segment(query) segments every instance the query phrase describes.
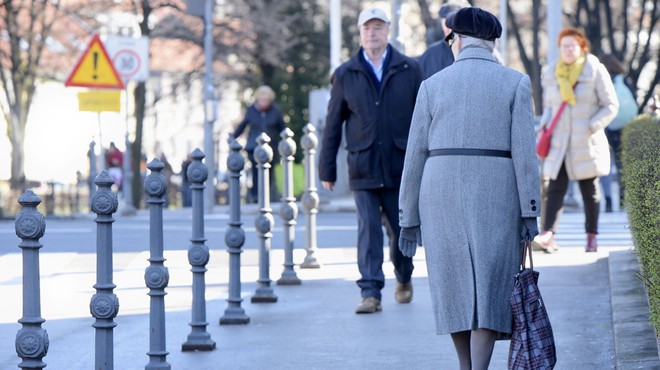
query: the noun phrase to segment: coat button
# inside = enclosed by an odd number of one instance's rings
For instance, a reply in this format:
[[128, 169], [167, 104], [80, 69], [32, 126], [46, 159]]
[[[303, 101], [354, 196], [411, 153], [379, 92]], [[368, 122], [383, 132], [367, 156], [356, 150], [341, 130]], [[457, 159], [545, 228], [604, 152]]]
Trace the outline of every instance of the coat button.
[[536, 204], [536, 200], [531, 200], [530, 204], [531, 202], [531, 205], [535, 205]]
[[379, 106], [379, 103], [381, 102], [377, 101], [375, 103], [376, 106]]
[[537, 207], [536, 206], [532, 206], [531, 209], [532, 211], [536, 211], [537, 209]]

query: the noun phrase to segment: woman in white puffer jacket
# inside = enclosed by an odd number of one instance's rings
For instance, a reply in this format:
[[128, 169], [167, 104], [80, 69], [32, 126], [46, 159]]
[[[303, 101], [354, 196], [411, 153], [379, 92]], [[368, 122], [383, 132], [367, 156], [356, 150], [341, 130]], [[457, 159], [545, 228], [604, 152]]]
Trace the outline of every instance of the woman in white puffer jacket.
[[558, 219], [563, 209], [563, 200], [569, 184], [569, 180], [577, 180], [583, 197], [586, 222], [585, 226], [587, 237], [586, 252], [597, 252], [596, 236], [598, 232], [598, 223], [600, 200], [599, 177], [608, 174], [611, 166], [608, 142], [604, 130], [618, 112], [618, 102], [614, 88], [606, 68], [599, 62], [598, 58], [589, 53], [589, 44], [583, 32], [574, 28], [565, 28], [559, 35], [560, 59], [550, 64], [543, 75], [542, 82], [544, 90], [544, 111], [541, 121], [542, 125], [549, 126], [553, 120], [563, 102], [567, 102], [553, 131], [550, 150], [543, 163], [543, 176], [550, 178], [544, 210], [544, 222], [541, 233], [535, 240], [536, 245], [549, 252], [557, 248], [554, 238]]

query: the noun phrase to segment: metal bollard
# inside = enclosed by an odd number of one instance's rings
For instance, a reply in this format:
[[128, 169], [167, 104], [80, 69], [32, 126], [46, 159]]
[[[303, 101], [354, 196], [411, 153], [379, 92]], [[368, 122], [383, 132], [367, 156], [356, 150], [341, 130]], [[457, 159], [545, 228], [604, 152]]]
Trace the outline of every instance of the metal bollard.
[[95, 186], [93, 182], [97, 175], [97, 160], [95, 152], [95, 146], [96, 144], [93, 140], [89, 145], [88, 155], [90, 163], [90, 168], [88, 180], [89, 196], [89, 201], [88, 205], [91, 210], [92, 204], [92, 198], [95, 191]]
[[97, 292], [91, 297], [90, 310], [95, 322], [92, 326], [96, 329], [95, 338], [96, 353], [95, 358], [95, 369], [106, 369], [110, 370], [114, 368], [113, 344], [113, 328], [117, 325], [113, 319], [117, 316], [119, 308], [119, 301], [113, 290], [116, 286], [113, 282], [113, 262], [112, 225], [114, 221], [112, 214], [116, 212], [118, 206], [117, 195], [110, 190], [114, 182], [113, 178], [104, 170], [95, 178], [94, 182], [98, 187], [92, 198], [92, 211], [98, 215], [94, 220], [97, 224], [97, 243], [96, 247], [97, 261], [96, 283], [94, 287]]
[[206, 266], [210, 258], [209, 249], [205, 244], [206, 240], [204, 233], [204, 204], [203, 193], [205, 187], [204, 183], [208, 176], [208, 168], [201, 162], [205, 155], [201, 150], [196, 149], [191, 153], [192, 161], [187, 170], [187, 176], [191, 183], [192, 195], [192, 232], [191, 245], [188, 251], [188, 260], [192, 267], [193, 279], [192, 291], [193, 291], [191, 331], [186, 342], [182, 344], [182, 351], [209, 351], [216, 348], [216, 344], [212, 339], [206, 328], [208, 324], [206, 320], [205, 278]]
[[270, 194], [269, 173], [273, 156], [273, 151], [269, 145], [270, 139], [264, 132], [257, 137], [258, 145], [254, 152], [254, 157], [258, 164], [258, 181], [260, 214], [255, 220], [255, 226], [260, 240], [259, 257], [259, 273], [258, 286], [255, 293], [251, 298], [251, 302], [256, 303], [272, 303], [277, 301], [277, 296], [274, 294], [269, 275], [270, 261], [270, 239], [272, 235], [271, 231], [274, 225], [274, 221], [270, 204]]
[[278, 285], [300, 285], [301, 281], [298, 277], [294, 269], [293, 254], [294, 247], [296, 219], [298, 214], [298, 208], [296, 204], [296, 199], [293, 194], [293, 167], [294, 155], [296, 151], [296, 145], [293, 139], [293, 133], [288, 127], [282, 131], [280, 135], [282, 139], [279, 145], [279, 152], [282, 158], [283, 176], [284, 180], [282, 204], [280, 210], [280, 215], [283, 221], [284, 229], [284, 250], [285, 254], [284, 269], [280, 278], [277, 282]]
[[161, 172], [165, 165], [157, 158], [151, 161], [146, 167], [152, 172], [146, 178], [144, 187], [150, 212], [150, 256], [148, 260], [150, 264], [145, 271], [145, 283], [150, 290], [148, 294], [150, 298], [150, 350], [147, 354], [150, 360], [144, 369], [171, 369], [171, 365], [167, 362], [166, 357], [169, 353], [166, 349], [165, 322], [165, 307], [164, 300], [165, 292], [169, 279], [168, 269], [164, 266], [163, 247], [163, 205], [165, 201], [163, 197], [167, 191], [167, 181]]
[[225, 241], [230, 258], [229, 265], [229, 280], [228, 305], [223, 315], [219, 321], [220, 325], [247, 324], [250, 320], [241, 306], [242, 299], [241, 296], [240, 261], [241, 249], [245, 241], [245, 234], [242, 228], [241, 215], [241, 192], [240, 176], [245, 164], [245, 160], [241, 153], [242, 147], [236, 139], [230, 139], [230, 153], [227, 159], [227, 167], [229, 171], [229, 194], [230, 214], [229, 227], [225, 235]]
[[41, 203], [41, 199], [31, 190], [27, 191], [17, 199], [23, 208], [16, 216], [15, 227], [16, 235], [23, 240], [19, 245], [22, 251], [23, 261], [23, 317], [18, 321], [22, 326], [16, 336], [15, 345], [17, 354], [23, 361], [17, 365], [22, 369], [41, 369], [47, 366], [42, 360], [47, 354], [49, 343], [47, 332], [40, 325], [46, 321], [41, 317], [39, 256], [39, 250], [42, 246], [39, 240], [45, 233], [45, 223], [44, 216], [35, 208]]
[[316, 167], [315, 156], [318, 139], [315, 133], [315, 127], [308, 123], [304, 128], [304, 134], [301, 140], [301, 146], [303, 147], [305, 156], [304, 162], [305, 172], [305, 191], [302, 200], [302, 204], [305, 211], [306, 225], [306, 256], [303, 263], [301, 264], [301, 268], [319, 268], [320, 265], [314, 255], [317, 249], [317, 241], [316, 216], [318, 212], [319, 198], [316, 186]]

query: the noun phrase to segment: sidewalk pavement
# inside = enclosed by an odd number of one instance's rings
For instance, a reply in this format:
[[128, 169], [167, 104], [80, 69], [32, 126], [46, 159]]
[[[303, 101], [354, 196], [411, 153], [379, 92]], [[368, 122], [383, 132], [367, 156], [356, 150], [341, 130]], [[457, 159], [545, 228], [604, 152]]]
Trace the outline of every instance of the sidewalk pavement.
[[[185, 251], [165, 251], [171, 276], [166, 298], [168, 361], [174, 369], [198, 370], [237, 369], [454, 369], [459, 367], [449, 336], [435, 336], [423, 248], [415, 258], [416, 269], [414, 275], [415, 298], [411, 304], [403, 305], [394, 303], [394, 276], [389, 262], [385, 266], [387, 283], [383, 293], [383, 313], [356, 316], [353, 311], [359, 300], [359, 292], [353, 281], [358, 277], [355, 259], [354, 240], [346, 240], [345, 248], [320, 248], [317, 253], [322, 269], [297, 271], [304, 284], [300, 286], [274, 286], [280, 302], [273, 304], [253, 304], [249, 302], [258, 274], [257, 250], [246, 250], [242, 256], [243, 305], [252, 322], [244, 326], [218, 326], [218, 320], [226, 308], [228, 265], [227, 252], [213, 251], [207, 274], [207, 307], [208, 331], [217, 343], [215, 352], [182, 353], [180, 349], [190, 330], [190, 274]], [[635, 274], [637, 268], [624, 213], [602, 214], [600, 246], [598, 253], [584, 253], [583, 216], [573, 212], [562, 217], [558, 240], [563, 248], [555, 254], [534, 253], [535, 266], [541, 272], [540, 285], [553, 325], [558, 353], [557, 369], [660, 369], [654, 333], [648, 321], [648, 309], [643, 289]], [[92, 291], [95, 257], [93, 253], [48, 254], [50, 269], [42, 269], [42, 313], [50, 338], [50, 350], [44, 360], [50, 369], [90, 369], [94, 362], [94, 332], [88, 306]], [[147, 364], [149, 303], [143, 277], [146, 252], [115, 254], [115, 281], [121, 306], [114, 334], [115, 369], [141, 369]], [[6, 299], [20, 296], [20, 277], [15, 270], [20, 261], [20, 254], [0, 255], [0, 297], [6, 300], [0, 313], [0, 369], [13, 369], [19, 361], [13, 349], [20, 313], [20, 299]], [[505, 369], [509, 342], [497, 342], [491, 369]], [[281, 272], [282, 250], [272, 250], [271, 278], [277, 278]], [[167, 212], [166, 217], [187, 217], [183, 210], [178, 213]], [[305, 251], [296, 250], [295, 261], [301, 261]]]

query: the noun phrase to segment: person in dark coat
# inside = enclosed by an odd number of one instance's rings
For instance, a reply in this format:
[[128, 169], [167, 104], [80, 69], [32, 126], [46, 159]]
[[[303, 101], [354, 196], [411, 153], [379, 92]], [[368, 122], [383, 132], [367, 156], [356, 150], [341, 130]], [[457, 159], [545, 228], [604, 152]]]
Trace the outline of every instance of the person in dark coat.
[[538, 234], [537, 218], [540, 213], [539, 169], [535, 152], [535, 139], [530, 80], [528, 76], [499, 64], [492, 51], [503, 30], [495, 15], [471, 6], [449, 14], [447, 25], [454, 30], [453, 50], [460, 50], [455, 63], [422, 82], [413, 115], [400, 194], [401, 249], [404, 255], [413, 257], [418, 245], [424, 245], [437, 334], [451, 334], [462, 370], [488, 369], [495, 339], [512, 333], [512, 315], [509, 302], [520, 265], [523, 239], [530, 241]]
[[409, 303], [412, 299], [411, 275], [413, 270], [412, 259], [403, 256], [398, 248], [399, 229], [398, 222], [398, 196], [410, 122], [418, 89], [422, 79], [420, 68], [414, 60], [403, 55], [388, 44], [389, 20], [382, 9], [368, 8], [361, 12], [358, 19], [361, 47], [354, 57], [339, 67], [333, 74], [331, 94], [322, 141], [319, 163], [319, 175], [324, 188], [331, 191], [337, 178], [336, 156], [345, 129], [350, 188], [353, 192], [357, 208], [358, 226], [358, 265], [361, 276], [357, 283], [361, 289], [362, 303], [356, 308], [356, 313], [373, 313], [381, 310], [381, 290], [386, 284], [382, 268], [383, 258], [383, 240], [382, 225], [386, 228], [390, 243], [390, 258], [393, 263], [397, 280], [395, 299], [400, 303]]
[[443, 39], [452, 31], [446, 25], [446, 17], [452, 12], [462, 8], [470, 6], [469, 4], [460, 2], [450, 2], [443, 4], [439, 11], [439, 18], [443, 33], [442, 39], [430, 45], [424, 53], [420, 56], [418, 61], [422, 70], [424, 80], [450, 65], [454, 62], [454, 57], [449, 44]]
[[[280, 108], [274, 103], [275, 95], [274, 91], [268, 86], [259, 86], [255, 93], [255, 103], [248, 107], [245, 117], [240, 123], [232, 136], [238, 137], [248, 128], [248, 137], [246, 141], [245, 148], [252, 167], [252, 185], [248, 192], [248, 203], [256, 203], [258, 198], [258, 174], [257, 163], [254, 157], [254, 151], [257, 145], [256, 139], [261, 133], [265, 133], [270, 137], [271, 141], [269, 145], [273, 148], [274, 155], [272, 163], [277, 163], [279, 157], [277, 149], [281, 131], [286, 128]], [[271, 197], [271, 201], [277, 201], [274, 192], [276, 185], [274, 181], [274, 172], [271, 167], [270, 175]]]

